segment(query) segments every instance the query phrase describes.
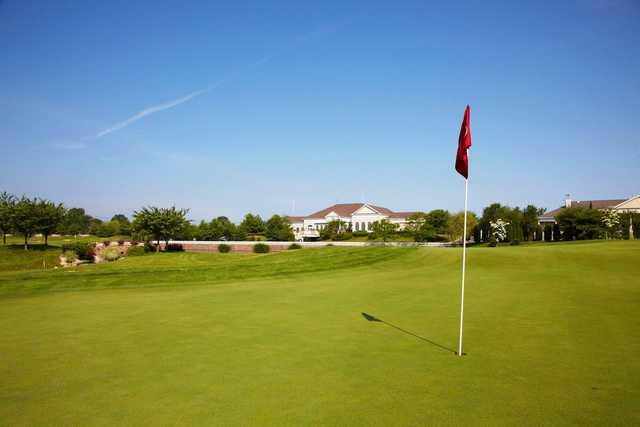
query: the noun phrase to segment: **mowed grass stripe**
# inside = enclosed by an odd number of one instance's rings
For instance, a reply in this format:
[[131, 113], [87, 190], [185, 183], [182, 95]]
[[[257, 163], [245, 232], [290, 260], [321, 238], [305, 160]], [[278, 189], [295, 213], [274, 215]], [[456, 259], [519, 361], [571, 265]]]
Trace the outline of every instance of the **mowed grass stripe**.
[[14, 272], [0, 273], [0, 295], [8, 296], [50, 290], [83, 289], [113, 287], [176, 286], [208, 284], [226, 281], [281, 277], [289, 275], [325, 272], [369, 266], [369, 267], [398, 258], [417, 249], [413, 248], [385, 248], [381, 247], [359, 248], [345, 248], [332, 247], [323, 249], [310, 249], [260, 255], [183, 253], [169, 253], [151, 254], [140, 257], [129, 257], [110, 264], [88, 265], [71, 270]]

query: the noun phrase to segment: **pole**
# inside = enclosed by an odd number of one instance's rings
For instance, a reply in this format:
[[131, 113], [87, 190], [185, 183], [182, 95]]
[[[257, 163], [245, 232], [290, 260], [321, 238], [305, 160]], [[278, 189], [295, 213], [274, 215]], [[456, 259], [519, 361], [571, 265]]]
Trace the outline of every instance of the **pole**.
[[468, 192], [468, 177], [465, 180], [465, 199], [464, 210], [463, 243], [462, 269], [461, 292], [461, 301], [460, 324], [459, 341], [458, 356], [462, 356], [462, 349], [463, 327], [464, 305], [464, 297], [465, 277], [466, 255], [466, 245], [467, 223]]

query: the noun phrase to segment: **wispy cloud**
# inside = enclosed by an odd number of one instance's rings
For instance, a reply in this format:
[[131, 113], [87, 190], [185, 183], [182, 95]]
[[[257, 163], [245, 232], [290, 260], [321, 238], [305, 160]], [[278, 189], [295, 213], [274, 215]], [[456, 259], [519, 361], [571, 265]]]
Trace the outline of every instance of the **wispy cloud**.
[[[142, 119], [152, 114], [173, 108], [209, 92], [232, 79], [233, 75], [205, 88], [197, 90], [188, 94], [173, 100], [145, 108], [139, 111], [126, 119], [115, 124], [92, 135], [85, 137], [79, 142], [74, 142], [63, 144], [53, 144], [56, 148], [72, 150], [77, 149], [81, 149], [86, 146], [86, 142], [99, 139], [114, 132], [121, 130]], [[242, 69], [243, 71], [254, 69], [263, 65], [280, 55], [298, 49], [312, 39], [327, 33], [332, 33], [349, 22], [346, 22], [337, 26], [321, 28], [306, 34], [282, 45], [272, 53], [264, 56], [256, 61], [249, 64]], [[233, 74], [239, 74], [241, 70]]]
[[94, 135], [85, 139], [98, 139], [128, 126], [149, 115], [172, 108], [189, 101], [212, 90], [214, 86], [213, 86], [195, 91], [179, 98], [143, 109], [125, 120], [115, 124], [108, 128], [101, 131]]

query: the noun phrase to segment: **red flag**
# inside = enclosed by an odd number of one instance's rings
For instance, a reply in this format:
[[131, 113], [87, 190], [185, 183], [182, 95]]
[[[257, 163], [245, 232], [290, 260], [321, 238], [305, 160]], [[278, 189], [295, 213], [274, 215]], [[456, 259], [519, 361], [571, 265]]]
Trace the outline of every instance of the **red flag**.
[[470, 117], [470, 107], [467, 105], [460, 131], [458, 145], [455, 167], [456, 171], [467, 179], [468, 177], [468, 160], [467, 149], [472, 146], [471, 140]]

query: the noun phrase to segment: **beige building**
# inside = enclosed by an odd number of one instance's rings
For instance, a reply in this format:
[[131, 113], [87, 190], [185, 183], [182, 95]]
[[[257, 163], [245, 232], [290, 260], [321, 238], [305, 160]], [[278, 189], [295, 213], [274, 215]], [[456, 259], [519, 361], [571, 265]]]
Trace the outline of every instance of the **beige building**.
[[567, 195], [563, 206], [546, 212], [538, 218], [538, 223], [543, 226], [546, 225], [552, 225], [557, 224], [556, 217], [564, 208], [573, 207], [582, 207], [603, 210], [612, 210], [620, 213], [627, 212], [631, 212], [640, 213], [640, 194], [627, 199], [592, 200], [587, 200], [581, 201], [573, 200]]
[[330, 222], [338, 220], [344, 222], [346, 228], [355, 231], [363, 231], [370, 232], [374, 222], [385, 219], [397, 225], [399, 230], [404, 229], [408, 221], [408, 217], [417, 212], [394, 212], [387, 208], [365, 203], [350, 203], [346, 204], [336, 204], [306, 216], [291, 216], [287, 217], [291, 225], [297, 240], [308, 238], [318, 238], [322, 229]]

